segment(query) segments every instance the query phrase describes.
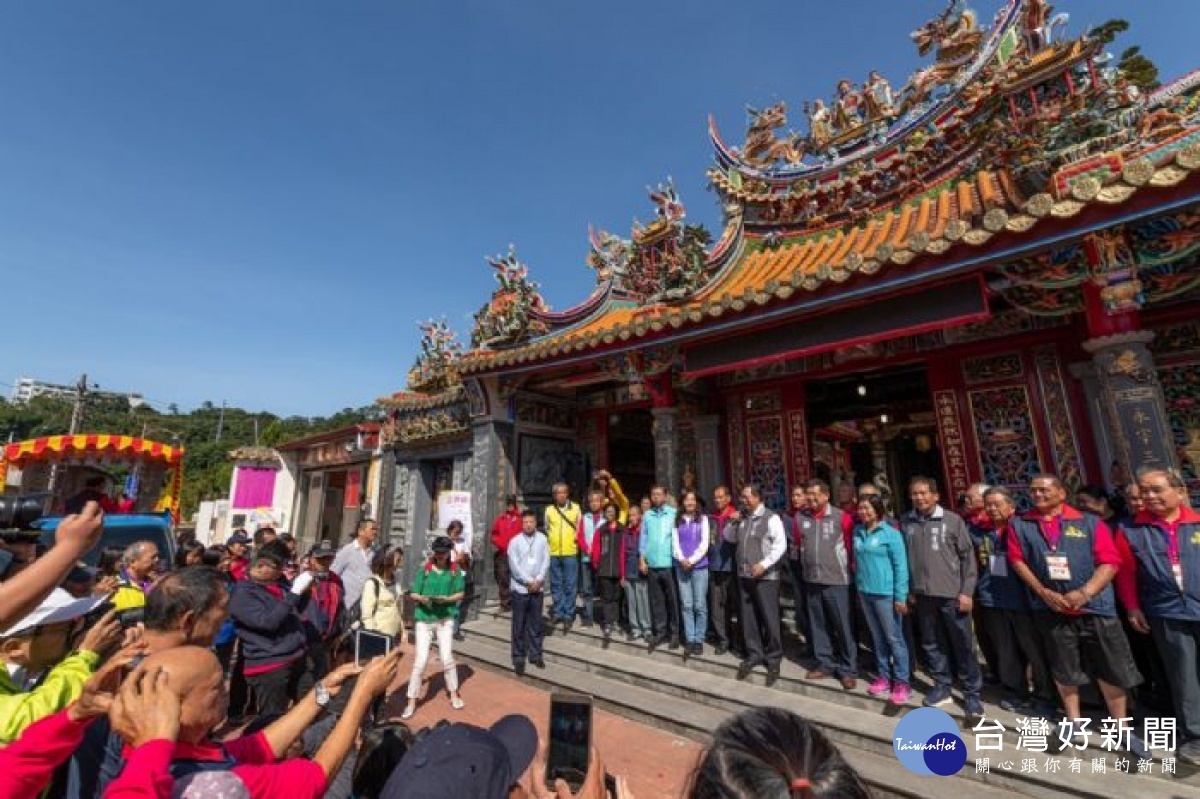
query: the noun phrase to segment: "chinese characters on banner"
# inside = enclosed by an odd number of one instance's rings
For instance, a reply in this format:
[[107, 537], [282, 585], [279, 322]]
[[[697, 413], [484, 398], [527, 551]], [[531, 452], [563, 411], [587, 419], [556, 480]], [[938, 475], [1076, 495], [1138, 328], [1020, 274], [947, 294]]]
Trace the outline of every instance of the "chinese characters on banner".
[[938, 390], [933, 393], [937, 419], [938, 431], [950, 492], [953, 497], [966, 492], [971, 483], [967, 468], [967, 459], [956, 395], [953, 390]]
[[[1018, 717], [1015, 724], [1016, 742], [1006, 750], [1005, 734], [1008, 730], [996, 719], [981, 719], [975, 728], [976, 773], [990, 773], [993, 767], [1002, 771], [1022, 773], [1102, 773], [1116, 772], [1133, 773], [1153, 773], [1154, 758], [1150, 755], [1175, 752], [1177, 742], [1176, 718], [1145, 718], [1138, 738], [1133, 717], [1101, 719], [1099, 729], [1091, 728], [1091, 719], [1079, 719], [1074, 726], [1064, 720], [1056, 725], [1046, 718]], [[1160, 756], [1159, 767], [1162, 774], [1176, 774], [1176, 758]], [[1015, 753], [1010, 759], [1003, 756], [1007, 750]]]
[[437, 504], [437, 526], [439, 534], [443, 533], [450, 522], [456, 520], [461, 522], [463, 526], [463, 539], [465, 548], [469, 549], [473, 536], [471, 505], [471, 491], [462, 491], [444, 490], [438, 493]]

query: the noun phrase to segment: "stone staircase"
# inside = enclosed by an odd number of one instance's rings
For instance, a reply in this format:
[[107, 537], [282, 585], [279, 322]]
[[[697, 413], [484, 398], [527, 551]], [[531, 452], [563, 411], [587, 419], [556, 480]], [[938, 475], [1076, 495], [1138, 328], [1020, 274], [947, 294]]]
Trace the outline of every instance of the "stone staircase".
[[[1017, 796], [1110, 798], [1200, 799], [1200, 776], [1182, 762], [1177, 763], [1178, 777], [1162, 776], [1156, 759], [1153, 774], [1120, 773], [1113, 766], [1117, 757], [1134, 757], [1098, 750], [1098, 734], [1082, 756], [1081, 773], [1069, 773], [1069, 757], [1016, 750], [1016, 716], [985, 702], [987, 720], [998, 719], [1006, 729], [1003, 752], [974, 750], [975, 734], [968, 729], [961, 735], [968, 748], [967, 762], [960, 774], [947, 778], [917, 776], [906, 770], [894, 758], [892, 736], [897, 716], [919, 705], [927, 685], [917, 673], [910, 707], [898, 709], [866, 694], [863, 680], [854, 691], [844, 691], [835, 680], [806, 681], [803, 668], [790, 659], [784, 660], [779, 681], [768, 689], [761, 667], [743, 681], [736, 680], [737, 659], [730, 655], [716, 656], [708, 645], [702, 657], [684, 660], [680, 650], [672, 651], [665, 646], [648, 655], [644, 643], [628, 643], [621, 634], [604, 650], [598, 627], [584, 628], [577, 623], [568, 636], [557, 633], [545, 640], [545, 670], [529, 666], [523, 680], [547, 688], [592, 693], [598, 706], [616, 714], [703, 742], [727, 716], [753, 706], [777, 706], [798, 713], [819, 725], [867, 780], [877, 797], [961, 799], [966, 791], [974, 799], [1010, 799]], [[508, 616], [486, 608], [466, 628], [467, 640], [456, 645], [456, 654], [482, 668], [512, 675]], [[1107, 773], [1091, 774], [1092, 757], [1107, 756]], [[965, 726], [960, 702], [942, 707]], [[1035, 758], [1037, 773], [1021, 773], [1022, 759]], [[991, 771], [977, 774], [976, 758], [989, 757]], [[1057, 774], [1044, 770], [1047, 759], [1059, 762]], [[1011, 762], [1011, 771], [1000, 768], [1004, 761]]]

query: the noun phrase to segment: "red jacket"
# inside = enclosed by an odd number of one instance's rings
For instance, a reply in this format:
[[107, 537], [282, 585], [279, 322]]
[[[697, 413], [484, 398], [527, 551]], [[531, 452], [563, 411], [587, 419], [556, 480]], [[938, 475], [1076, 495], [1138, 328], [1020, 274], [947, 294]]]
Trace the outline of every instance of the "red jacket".
[[521, 532], [522, 524], [520, 512], [507, 511], [495, 520], [491, 533], [491, 540], [496, 552], [501, 553], [507, 553], [508, 544]]
[[70, 720], [65, 709], [28, 726], [20, 737], [6, 747], [0, 749], [0, 797], [34, 797], [40, 794], [50, 782], [54, 772], [81, 744], [85, 733], [92, 721], [77, 722]]
[[185, 744], [162, 740], [151, 741], [136, 749], [125, 748], [124, 753], [127, 763], [120, 776], [109, 785], [104, 794], [105, 799], [169, 799], [174, 784], [168, 770], [171, 759], [179, 759], [220, 762], [231, 759], [237, 762], [230, 770], [244, 783], [252, 799], [320, 799], [326, 791], [328, 780], [322, 768], [313, 761], [303, 757], [278, 761], [262, 732], [221, 743]]

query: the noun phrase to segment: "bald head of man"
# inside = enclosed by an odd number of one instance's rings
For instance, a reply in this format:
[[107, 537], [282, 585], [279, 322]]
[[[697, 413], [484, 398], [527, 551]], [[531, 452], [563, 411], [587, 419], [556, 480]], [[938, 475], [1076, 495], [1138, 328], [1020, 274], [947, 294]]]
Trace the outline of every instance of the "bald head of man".
[[161, 668], [167, 674], [167, 685], [181, 700], [181, 710], [179, 742], [196, 743], [205, 740], [211, 731], [225, 720], [228, 709], [228, 695], [221, 666], [217, 658], [210, 650], [195, 646], [181, 646], [164, 650], [149, 656], [140, 664], [134, 673]]

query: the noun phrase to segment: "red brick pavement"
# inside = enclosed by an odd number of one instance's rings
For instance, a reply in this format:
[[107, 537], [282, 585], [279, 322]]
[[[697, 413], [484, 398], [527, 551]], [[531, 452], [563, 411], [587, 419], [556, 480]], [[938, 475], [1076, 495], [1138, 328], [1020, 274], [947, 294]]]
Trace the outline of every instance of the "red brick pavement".
[[[699, 743], [596, 709], [594, 719], [594, 732], [597, 746], [608, 772], [628, 777], [631, 789], [637, 799], [655, 799], [681, 796], [687, 778], [697, 761], [702, 749]], [[407, 722], [415, 730], [444, 719], [486, 726], [511, 713], [526, 714], [545, 737], [549, 711], [549, 692], [509, 675], [501, 675], [459, 663], [461, 695], [467, 705], [457, 712], [451, 708], [445, 691], [439, 664], [434, 654], [427, 669], [424, 693], [413, 718]], [[404, 707], [406, 686], [412, 662], [406, 657], [394, 688], [389, 709], [397, 720]]]

